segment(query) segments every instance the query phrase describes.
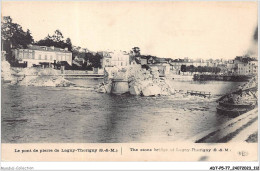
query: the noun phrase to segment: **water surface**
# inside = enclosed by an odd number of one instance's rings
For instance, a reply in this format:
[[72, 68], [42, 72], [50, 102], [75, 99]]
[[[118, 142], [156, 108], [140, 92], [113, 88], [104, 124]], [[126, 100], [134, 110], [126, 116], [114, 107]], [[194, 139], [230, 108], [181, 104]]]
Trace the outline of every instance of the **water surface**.
[[226, 116], [216, 114], [216, 104], [215, 100], [220, 96], [228, 92], [236, 87], [241, 83], [215, 81], [207, 82], [181, 81], [171, 81], [172, 86], [177, 90], [189, 90], [210, 91], [212, 95], [211, 99], [196, 97], [189, 97], [182, 98], [179, 96], [145, 97], [126, 95], [114, 95], [97, 93], [91, 89], [104, 80], [100, 79], [80, 78], [82, 79], [69, 79], [78, 85], [78, 88], [62, 87], [37, 87], [15, 86], [7, 84], [2, 84], [2, 106], [1, 110], [2, 132], [2, 143], [36, 143], [40, 142], [57, 143], [101, 143], [142, 142], [170, 142], [175, 140], [188, 138], [230, 119]]

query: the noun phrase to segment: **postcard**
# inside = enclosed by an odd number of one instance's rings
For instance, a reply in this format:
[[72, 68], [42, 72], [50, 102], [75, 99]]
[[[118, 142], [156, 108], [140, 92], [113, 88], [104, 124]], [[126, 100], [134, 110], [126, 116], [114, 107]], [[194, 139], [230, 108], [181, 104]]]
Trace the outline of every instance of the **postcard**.
[[254, 1], [122, 1], [2, 1], [1, 27], [1, 153], [2, 162], [63, 161], [187, 161], [198, 162], [207, 161], [211, 162], [258, 161], [258, 20], [258, 3]]

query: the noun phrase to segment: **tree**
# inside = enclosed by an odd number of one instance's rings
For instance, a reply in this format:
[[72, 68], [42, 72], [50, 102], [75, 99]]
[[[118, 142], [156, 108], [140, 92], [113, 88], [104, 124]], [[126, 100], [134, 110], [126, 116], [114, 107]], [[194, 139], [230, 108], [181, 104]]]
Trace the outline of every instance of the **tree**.
[[218, 67], [216, 67], [216, 74], [220, 72], [222, 70]]
[[72, 53], [72, 58], [74, 61], [75, 57], [79, 56], [80, 52], [78, 51], [82, 48], [78, 46], [72, 46], [72, 51], [71, 49]]
[[202, 66], [202, 72], [207, 72], [208, 70], [208, 69], [206, 66]]
[[69, 39], [68, 37], [65, 42], [63, 39], [63, 36], [60, 30], [57, 29], [51, 37], [49, 34], [43, 39], [42, 39], [35, 43], [36, 45], [43, 46], [50, 46], [48, 47], [52, 46], [60, 48], [68, 48], [69, 51], [72, 51], [72, 45], [70, 37]]
[[102, 58], [103, 57], [99, 54], [97, 52], [95, 56], [93, 55], [90, 61], [91, 62], [93, 67], [96, 68], [101, 68], [101, 62], [100, 62]]
[[53, 33], [52, 39], [54, 42], [58, 42], [63, 41], [63, 37], [64, 38], [60, 30], [56, 29], [58, 30], [55, 30], [54, 35]]
[[25, 37], [25, 41], [24, 39], [25, 43], [26, 44], [28, 45], [33, 43], [34, 41], [33, 36], [32, 38], [31, 33], [29, 29], [27, 29], [26, 36]]
[[202, 72], [202, 68], [203, 67], [199, 66], [197, 67], [197, 71], [201, 73]]
[[194, 65], [190, 65], [190, 71], [192, 74], [195, 70], [195, 69]]
[[181, 65], [181, 70], [182, 72], [186, 72], [186, 65]]
[[68, 50], [71, 51], [72, 49], [72, 45], [71, 40], [72, 39], [68, 38], [66, 40], [67, 47], [68, 45]]
[[12, 22], [12, 18], [9, 16], [4, 16], [2, 21], [1, 24], [1, 32], [2, 46], [2, 50], [6, 51], [7, 53], [7, 59], [9, 62], [14, 61], [11, 54], [11, 49], [16, 48], [27, 48], [28, 45], [33, 43], [34, 41], [32, 36], [31, 35], [30, 30], [28, 30], [25, 32], [19, 24], [15, 23]]
[[29, 43], [30, 45], [34, 41], [31, 35], [30, 30], [27, 29], [27, 32], [24, 32], [22, 28], [19, 24], [15, 23], [12, 23], [12, 20], [10, 16], [4, 16], [1, 25], [1, 35], [2, 41], [9, 42], [12, 49], [13, 48], [17, 48], [21, 47], [22, 48], [26, 48]]
[[140, 50], [140, 48], [139, 47], [135, 47], [133, 48], [132, 49], [133, 55], [136, 56], [140, 56], [141, 55]]
[[12, 20], [10, 16], [4, 16], [2, 21], [1, 24], [1, 39], [6, 41], [10, 40], [10, 39], [12, 36], [14, 32], [14, 29], [12, 28], [13, 22], [12, 24]]

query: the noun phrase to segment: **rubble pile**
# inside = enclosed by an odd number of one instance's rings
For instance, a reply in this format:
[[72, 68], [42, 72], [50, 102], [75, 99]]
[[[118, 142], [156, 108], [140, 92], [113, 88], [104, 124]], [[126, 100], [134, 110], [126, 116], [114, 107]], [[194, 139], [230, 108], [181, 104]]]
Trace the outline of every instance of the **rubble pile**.
[[258, 80], [257, 76], [255, 76], [252, 78], [246, 83], [242, 86], [242, 89], [246, 89], [256, 87], [258, 87]]
[[32, 76], [57, 76], [61, 73], [59, 72], [61, 71], [57, 70], [50, 68], [43, 68], [45, 69], [40, 68], [36, 68], [30, 67], [32, 68], [23, 68], [19, 73], [19, 75]]
[[153, 96], [162, 95], [169, 95], [174, 94], [174, 90], [169, 83], [165, 78], [160, 78], [159, 75], [158, 68], [154, 67], [147, 70], [142, 68], [138, 66], [133, 67], [132, 65], [131, 67], [123, 68], [105, 68], [105, 71], [104, 82], [99, 85], [96, 89], [97, 92], [108, 93], [112, 92], [111, 91], [112, 85], [112, 80], [115, 79], [127, 80], [129, 85], [129, 93], [133, 95]]
[[19, 75], [24, 75], [24, 77], [17, 82], [18, 85], [33, 86], [55, 87], [67, 87], [73, 85], [75, 84], [63, 78], [63, 76], [59, 75], [60, 73], [59, 71], [51, 68], [47, 68], [43, 69], [39, 68], [26, 68], [20, 72]]
[[69, 81], [65, 79], [61, 76], [26, 76], [21, 80], [16, 83], [19, 85], [30, 86], [34, 86], [51, 87], [68, 87], [74, 84]]
[[243, 105], [254, 104], [256, 99], [255, 99], [254, 95], [250, 92], [243, 92], [240, 94], [231, 94], [227, 96], [224, 99], [223, 98], [221, 102], [223, 103], [234, 104], [239, 105]]
[[9, 62], [5, 61], [1, 61], [1, 76], [4, 82], [9, 82], [13, 83], [11, 82], [16, 82], [16, 78], [12, 75], [15, 74], [15, 71], [12, 70], [10, 65]]
[[32, 86], [57, 87], [67, 87], [73, 85], [75, 84], [65, 79], [60, 75], [60, 71], [50, 68], [44, 68], [46, 69], [38, 68], [24, 68], [17, 70], [15, 68], [11, 68], [9, 63], [6, 61], [2, 61], [2, 67], [1, 69], [2, 73], [2, 77], [4, 81], [9, 82], [12, 84], [28, 86]]
[[[258, 92], [257, 88], [258, 84], [257, 81], [258, 83], [257, 77], [253, 77], [253, 78], [248, 81], [248, 82], [241, 86], [239, 86], [238, 90], [227, 95], [222, 97], [221, 102], [223, 103], [234, 104], [238, 105], [242, 105], [255, 104], [258, 98]], [[254, 89], [255, 88], [257, 89]]]
[[[118, 72], [119, 68], [115, 67], [107, 67], [106, 69], [105, 67], [104, 74], [104, 82], [99, 84], [99, 85], [95, 87], [95, 91], [97, 92], [104, 93], [111, 93], [112, 87], [112, 79], [117, 78], [123, 78], [124, 75], [123, 74], [119, 74]], [[127, 78], [125, 77], [124, 77], [125, 79]]]

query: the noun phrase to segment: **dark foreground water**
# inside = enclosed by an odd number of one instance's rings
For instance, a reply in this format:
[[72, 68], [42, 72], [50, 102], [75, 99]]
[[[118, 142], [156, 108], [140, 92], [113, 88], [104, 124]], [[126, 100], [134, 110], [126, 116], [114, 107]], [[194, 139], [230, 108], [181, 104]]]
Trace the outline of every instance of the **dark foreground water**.
[[174, 141], [180, 139], [186, 139], [212, 127], [220, 124], [230, 119], [226, 116], [216, 114], [216, 104], [215, 100], [221, 95], [230, 91], [243, 83], [225, 82], [183, 82], [171, 81], [174, 89], [210, 91], [213, 95], [210, 99], [197, 97], [182, 97], [178, 96], [160, 97], [145, 97], [125, 95], [118, 96], [114, 95], [97, 93], [90, 89], [103, 80], [101, 79], [89, 79], [69, 79], [80, 86], [77, 88], [37, 87], [14, 86], [7, 84], [2, 84], [1, 114], [2, 138], [2, 143], [34, 143], [38, 142], [59, 143], [63, 143], [67, 142], [78, 143], [82, 142], [87, 143], [144, 142], [165, 142]]

